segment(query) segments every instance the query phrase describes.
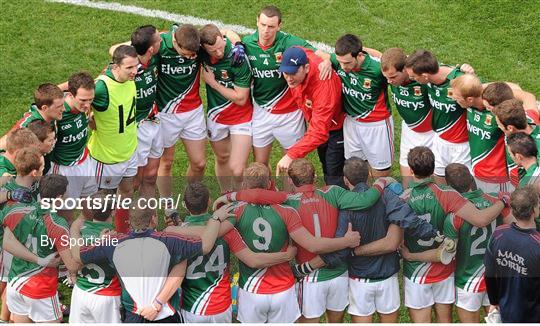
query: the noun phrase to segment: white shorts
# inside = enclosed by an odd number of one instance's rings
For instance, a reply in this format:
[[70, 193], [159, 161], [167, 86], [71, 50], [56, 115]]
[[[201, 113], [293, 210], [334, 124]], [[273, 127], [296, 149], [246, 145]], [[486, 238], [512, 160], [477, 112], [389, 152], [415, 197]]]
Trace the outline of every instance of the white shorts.
[[454, 276], [453, 274], [444, 280], [439, 282], [427, 284], [421, 284], [415, 283], [404, 276], [404, 287], [405, 299], [404, 303], [406, 307], [416, 309], [421, 309], [432, 306], [436, 303], [443, 304], [453, 304], [455, 300]]
[[481, 189], [484, 193], [490, 193], [507, 192], [512, 193], [515, 189], [514, 185], [509, 181], [508, 181], [504, 183], [491, 183], [483, 181], [477, 178], [475, 178], [476, 186], [477, 184], [477, 189]]
[[472, 172], [472, 166], [470, 154], [470, 148], [468, 142], [458, 143], [452, 143], [442, 139], [436, 134], [433, 141], [433, 148], [432, 148], [435, 158], [435, 169], [434, 173], [438, 176], [445, 176], [445, 167], [452, 163], [460, 163], [466, 165]]
[[233, 134], [238, 135], [243, 135], [252, 136], [252, 123], [251, 121], [235, 125], [227, 125], [212, 121], [211, 119], [207, 119], [208, 133], [208, 139], [213, 142], [216, 142], [224, 139]]
[[104, 189], [116, 189], [124, 177], [132, 177], [137, 174], [138, 164], [138, 156], [136, 150], [129, 160], [120, 163], [112, 164], [105, 164], [100, 162], [91, 157], [88, 159], [92, 161], [92, 169], [95, 176], [98, 187]]
[[349, 278], [349, 298], [350, 304], [348, 310], [348, 314], [359, 316], [370, 316], [376, 312], [383, 314], [389, 314], [398, 310], [400, 306], [399, 284], [397, 274], [396, 274], [384, 280], [376, 282], [367, 282], [357, 279]]
[[141, 167], [146, 166], [148, 162], [148, 158], [159, 158], [162, 156], [164, 148], [163, 143], [163, 139], [161, 132], [160, 120], [157, 117], [152, 120], [145, 119], [139, 122], [137, 132], [138, 142], [136, 151], [138, 156], [138, 166]]
[[59, 165], [51, 161], [51, 168], [48, 172], [62, 175], [67, 177], [68, 183], [66, 193], [63, 198], [77, 198], [86, 197], [95, 193], [98, 189], [98, 187], [95, 175], [95, 169], [93, 169], [93, 163], [89, 155], [84, 161], [77, 165], [71, 166], [67, 166]]
[[183, 309], [181, 311], [182, 316], [184, 320], [184, 323], [208, 323], [206, 324], [213, 323], [232, 323], [232, 305], [227, 310], [221, 313], [213, 315], [202, 315], [194, 314], [190, 312]]
[[161, 132], [163, 139], [164, 148], [169, 148], [175, 145], [178, 139], [195, 140], [201, 140], [206, 139], [207, 134], [206, 127], [205, 114], [202, 105], [195, 109], [187, 112], [177, 113], [165, 113], [161, 112], [157, 115], [161, 123]]
[[77, 286], [74, 286], [72, 291], [70, 312], [69, 319], [69, 323], [103, 323], [121, 323], [120, 310], [120, 296], [107, 296], [99, 295], [84, 291]]
[[346, 271], [341, 275], [331, 280], [316, 282], [307, 282], [305, 277], [297, 284], [299, 289], [299, 295], [301, 302], [301, 312], [304, 317], [309, 318], [316, 318], [322, 316], [327, 310], [334, 311], [342, 311], [348, 306], [348, 298], [345, 294], [348, 290], [348, 272]]
[[19, 315], [28, 317], [34, 322], [50, 322], [62, 319], [62, 312], [60, 307], [60, 303], [57, 292], [53, 297], [38, 299], [33, 299], [23, 295], [16, 291], [15, 288], [8, 284], [7, 289], [6, 303], [9, 307], [10, 312]]
[[436, 134], [434, 131], [420, 132], [416, 132], [410, 129], [406, 123], [402, 121], [401, 137], [400, 146], [400, 155], [399, 162], [401, 166], [408, 167], [408, 162], [407, 160], [409, 151], [413, 148], [420, 146], [424, 146], [429, 148], [433, 150], [433, 140]]
[[456, 306], [460, 308], [471, 312], [475, 312], [479, 310], [483, 306], [490, 306], [490, 302], [487, 293], [487, 291], [474, 293], [475, 292], [468, 292], [456, 286]]
[[5, 250], [0, 250], [0, 258], [1, 262], [0, 267], [0, 282], [2, 282], [7, 283], [13, 257], [14, 256]]
[[238, 312], [237, 319], [243, 323], [294, 323], [300, 316], [300, 312], [295, 287], [293, 286], [289, 289], [278, 293], [270, 294], [257, 294], [248, 292], [239, 288], [238, 297]]
[[345, 158], [357, 157], [364, 160], [367, 160], [373, 169], [382, 170], [390, 168], [392, 164], [394, 152], [393, 139], [393, 120], [391, 116], [385, 120], [374, 122], [359, 122], [349, 116], [346, 116], [343, 129], [344, 139], [344, 146]]
[[260, 148], [268, 146], [276, 139], [284, 149], [289, 149], [303, 137], [305, 130], [304, 117], [302, 111], [299, 109], [293, 112], [282, 114], [275, 114], [271, 113], [254, 103], [254, 110], [252, 123], [253, 133], [253, 146]]

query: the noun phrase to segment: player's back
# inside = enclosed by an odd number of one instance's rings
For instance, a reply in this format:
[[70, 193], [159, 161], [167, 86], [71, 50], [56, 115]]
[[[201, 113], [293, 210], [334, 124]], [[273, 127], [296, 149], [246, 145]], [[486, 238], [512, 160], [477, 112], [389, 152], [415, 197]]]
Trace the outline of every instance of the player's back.
[[[452, 213], [447, 216], [444, 226], [444, 234], [453, 239], [458, 239], [457, 246], [455, 280], [456, 286], [470, 292], [480, 292], [485, 291], [484, 273], [485, 269], [483, 262], [483, 258], [490, 238], [495, 229], [497, 222], [502, 222], [501, 219], [495, 220], [490, 224], [482, 228], [479, 228], [474, 226], [455, 214]], [[479, 209], [484, 209], [491, 206], [499, 199], [484, 193], [480, 190], [476, 190], [461, 194]]]
[[[262, 205], [244, 204], [237, 209], [237, 219], [236, 226], [247, 246], [254, 252], [279, 252], [285, 250], [289, 242], [289, 231], [302, 226], [296, 212], [292, 207], [281, 205]], [[240, 271], [239, 286], [246, 291], [254, 293], [267, 294], [276, 293], [289, 289], [294, 283], [292, 272], [288, 263], [284, 263], [261, 269], [252, 269], [240, 261]], [[297, 218], [296, 222], [291, 222], [289, 217], [292, 213]]]
[[[114, 267], [109, 261], [103, 261], [84, 265], [77, 276], [76, 286], [85, 291], [99, 295], [118, 296], [121, 294], [121, 289], [118, 277]], [[101, 234], [103, 230], [113, 230], [114, 226], [110, 223], [104, 222], [86, 221], [81, 229], [81, 238], [88, 244], [94, 243], [97, 239], [101, 238]]]

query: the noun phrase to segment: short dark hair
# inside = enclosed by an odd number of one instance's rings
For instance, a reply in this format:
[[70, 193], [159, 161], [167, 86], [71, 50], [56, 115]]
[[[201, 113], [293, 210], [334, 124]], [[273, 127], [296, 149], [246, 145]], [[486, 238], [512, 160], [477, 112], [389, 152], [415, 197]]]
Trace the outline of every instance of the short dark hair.
[[344, 176], [348, 179], [351, 184], [356, 185], [362, 182], [367, 182], [369, 174], [369, 164], [365, 161], [357, 157], [351, 157], [345, 161], [343, 169]]
[[355, 58], [363, 49], [362, 41], [356, 35], [350, 34], [345, 34], [339, 38], [336, 42], [335, 47], [335, 54], [341, 56], [346, 55], [350, 53]]
[[526, 157], [537, 157], [538, 153], [538, 148], [536, 143], [534, 139], [529, 135], [523, 132], [517, 132], [519, 133], [514, 133], [508, 136], [507, 141], [508, 150], [514, 154], [520, 154]]
[[447, 165], [445, 169], [445, 179], [447, 184], [459, 192], [462, 193], [468, 192], [472, 187], [473, 183], [475, 182], [474, 179], [466, 165], [459, 163], [452, 163]]
[[44, 105], [48, 106], [52, 105], [53, 101], [57, 99], [63, 99], [64, 97], [63, 91], [56, 85], [51, 83], [45, 83], [38, 86], [34, 93], [34, 102], [40, 111]]
[[424, 73], [431, 74], [436, 74], [439, 70], [439, 66], [438, 61], [435, 55], [429, 51], [425, 50], [418, 50], [408, 57], [404, 67], [412, 69], [415, 74], [420, 74]]
[[518, 220], [528, 220], [533, 218], [534, 209], [538, 206], [539, 200], [539, 195], [535, 189], [532, 185], [528, 185], [514, 191], [511, 196], [510, 201], [510, 205], [513, 216]]
[[527, 126], [527, 117], [524, 109], [523, 104], [520, 100], [514, 99], [509, 99], [511, 100], [506, 100], [499, 104], [494, 107], [493, 112], [497, 117], [502, 125], [505, 127], [512, 125], [518, 129], [525, 129]]
[[43, 120], [34, 120], [27, 125], [28, 130], [32, 131], [36, 136], [40, 142], [41, 142], [45, 141], [50, 133], [55, 132], [56, 132], [55, 126], [51, 123]]
[[131, 44], [135, 49], [138, 55], [144, 55], [149, 49], [153, 42], [154, 35], [156, 34], [157, 30], [153, 25], [144, 25], [139, 27], [132, 33], [131, 38]]
[[257, 17], [260, 17], [261, 14], [263, 14], [269, 18], [278, 16], [278, 23], [281, 23], [282, 18], [282, 14], [280, 10], [275, 6], [269, 5], [271, 6], [266, 6], [262, 8]]
[[138, 57], [137, 53], [134, 47], [129, 45], [120, 45], [115, 49], [113, 53], [112, 62], [117, 65], [121, 65], [125, 57], [139, 58]]
[[409, 151], [407, 160], [408, 164], [412, 171], [414, 175], [420, 178], [426, 178], [432, 175], [434, 171], [435, 165], [435, 158], [433, 153], [430, 148], [423, 146], [417, 146]]
[[210, 195], [208, 187], [201, 182], [197, 181], [196, 182], [192, 182], [187, 185], [184, 192], [183, 199], [187, 209], [190, 213], [196, 215], [204, 213], [208, 210], [208, 203]]
[[68, 90], [73, 96], [77, 96], [77, 91], [81, 88], [89, 90], [95, 90], [95, 83], [93, 77], [87, 72], [80, 72], [76, 73], [69, 77], [68, 82]]
[[196, 27], [190, 24], [183, 24], [177, 28], [174, 35], [177, 43], [180, 47], [189, 51], [195, 52], [199, 51], [200, 45], [200, 37], [199, 32]]
[[298, 159], [294, 159], [289, 166], [288, 170], [288, 174], [292, 181], [295, 186], [298, 187], [305, 185], [314, 184], [315, 180], [315, 168], [312, 163], [308, 160], [304, 158], [300, 158]]
[[507, 83], [503, 82], [494, 82], [486, 86], [482, 94], [482, 98], [488, 102], [491, 106], [495, 106], [507, 100], [515, 98], [513, 92], [511, 88]]
[[53, 199], [65, 194], [67, 188], [68, 182], [67, 177], [62, 175], [56, 174], [49, 174], [41, 178], [39, 186], [39, 191], [41, 199], [46, 198]]
[[92, 205], [88, 210], [91, 218], [100, 221], [106, 221], [111, 215], [114, 209], [115, 201], [113, 200], [104, 200], [110, 192], [102, 189], [93, 194], [89, 196], [91, 200], [97, 199], [101, 203], [101, 207], [97, 205]]

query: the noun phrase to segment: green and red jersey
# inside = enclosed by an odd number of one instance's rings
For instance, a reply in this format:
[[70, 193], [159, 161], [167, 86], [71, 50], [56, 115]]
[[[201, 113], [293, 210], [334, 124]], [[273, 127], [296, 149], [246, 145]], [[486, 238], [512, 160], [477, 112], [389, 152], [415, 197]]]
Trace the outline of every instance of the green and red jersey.
[[[182, 309], [198, 315], [213, 315], [221, 313], [225, 311], [230, 307], [231, 303], [230, 269], [229, 265], [230, 259], [230, 250], [234, 253], [243, 250], [246, 246], [237, 230], [233, 228], [221, 238], [217, 239], [214, 248], [207, 255], [201, 255], [188, 259], [188, 263], [186, 276], [182, 284]], [[189, 226], [204, 225], [212, 217], [209, 213], [198, 215], [186, 217], [185, 225]]]
[[455, 67], [447, 76], [444, 82], [438, 85], [430, 83], [428, 84], [428, 94], [431, 105], [433, 109], [433, 118], [432, 122], [433, 130], [437, 133], [440, 138], [452, 143], [462, 143], [467, 141], [468, 137], [466, 125], [466, 116], [465, 111], [452, 97], [452, 90], [450, 86], [450, 82], [464, 73]]
[[535, 163], [528, 168], [527, 169], [523, 169], [520, 171], [524, 172], [520, 174], [519, 185], [519, 187], [523, 187], [530, 184], [531, 185], [540, 182], [540, 167], [538, 159], [537, 159], [536, 163]]
[[487, 110], [480, 110], [473, 108], [467, 108], [467, 125], [471, 159], [472, 159], [473, 175], [482, 181], [494, 183], [503, 183], [509, 180], [507, 168], [504, 138], [503, 132], [498, 128], [494, 114]]
[[403, 120], [411, 130], [419, 133], [432, 131], [432, 111], [428, 96], [428, 91], [427, 86], [411, 80], [408, 84], [396, 86], [389, 84], [392, 95], [391, 97], [399, 113]]
[[88, 119], [86, 114], [70, 107], [65, 101], [64, 106], [65, 110], [60, 121], [57, 122], [58, 131], [56, 136], [57, 140], [54, 148], [50, 155], [51, 161], [59, 165], [68, 166], [76, 165], [81, 163], [88, 157], [88, 150], [86, 146], [88, 138]]
[[[77, 275], [76, 286], [83, 291], [98, 295], [109, 296], [121, 296], [121, 288], [119, 280], [114, 267], [110, 262], [104, 260], [104, 261], [94, 263], [90, 263], [83, 266]], [[91, 244], [96, 239], [100, 239], [103, 230], [114, 230], [114, 225], [108, 222], [92, 221], [85, 221], [83, 226], [80, 231], [82, 239], [85, 239], [85, 243]]]
[[[18, 120], [11, 130], [15, 130], [21, 128], [26, 128], [30, 122], [37, 120], [45, 121], [38, 108], [35, 104], [31, 104], [31, 105], [28, 111], [24, 114], [22, 118]], [[50, 123], [55, 125], [56, 128], [56, 122], [54, 121]]]
[[139, 63], [137, 73], [134, 80], [136, 87], [136, 112], [135, 114], [137, 123], [157, 113], [157, 107], [155, 106], [155, 102], [157, 93], [158, 75], [158, 68], [159, 64], [157, 56], [152, 56], [146, 64]]
[[[468, 292], [483, 292], [486, 290], [484, 278], [485, 267], [483, 261], [488, 242], [497, 225], [503, 223], [500, 217], [485, 227], [479, 228], [474, 226], [455, 214], [451, 212], [447, 217], [444, 223], [444, 235], [453, 240], [457, 240], [456, 267], [454, 276], [456, 286]], [[484, 193], [479, 189], [461, 195], [474, 204], [479, 209], [484, 209], [490, 207], [499, 200], [495, 197]], [[509, 214], [508, 209], [506, 208], [503, 214]]]
[[374, 122], [383, 120], [387, 118], [391, 115], [390, 106], [387, 90], [387, 79], [382, 75], [380, 63], [380, 59], [371, 56], [364, 52], [364, 60], [359, 70], [348, 72], [342, 69], [334, 52], [330, 59], [333, 69], [336, 71], [342, 82], [343, 103], [343, 107], [347, 115], [361, 122]]
[[[224, 56], [221, 60], [215, 61], [205, 53], [203, 60], [205, 67], [213, 73], [217, 82], [227, 88], [232, 89], [236, 87], [249, 89], [251, 86], [251, 74], [249, 62], [245, 61], [239, 66], [233, 66], [233, 58], [227, 58], [232, 49], [231, 41], [225, 38], [226, 43], [224, 51]], [[206, 84], [206, 89], [208, 108], [207, 114], [209, 119], [218, 123], [228, 125], [233, 125], [245, 123], [252, 120], [253, 107], [249, 98], [244, 105], [239, 105], [226, 98], [216, 90]]]
[[[28, 249], [39, 257], [44, 258], [56, 252], [65, 250], [69, 250], [69, 226], [66, 220], [54, 213], [42, 210], [37, 202], [32, 210], [27, 206], [18, 210], [12, 210], [4, 219], [4, 226], [10, 228], [19, 241], [25, 245]], [[26, 261], [14, 256], [9, 276], [9, 283], [13, 287], [20, 293], [25, 296], [34, 299], [41, 299], [50, 297], [56, 295], [58, 283], [58, 269], [54, 267], [43, 267], [31, 262]]]
[[[430, 177], [419, 182], [413, 182], [410, 186], [412, 190], [407, 201], [410, 206], [418, 216], [431, 224], [436, 230], [443, 231], [445, 218], [450, 212], [456, 212], [462, 208], [467, 202], [458, 192], [452, 189], [436, 185]], [[454, 263], [447, 265], [440, 263], [413, 261], [404, 260], [403, 267], [403, 275], [414, 283], [427, 284], [438, 282], [443, 280], [450, 276], [454, 270]], [[410, 236], [405, 234], [405, 244], [412, 254], [432, 249], [437, 248], [438, 244], [433, 239], [425, 241]]]
[[179, 54], [173, 46], [173, 35], [177, 27], [174, 24], [169, 31], [160, 35], [162, 39], [161, 46], [158, 54], [159, 66], [158, 72], [159, 76], [157, 86], [158, 91], [156, 101], [159, 112], [172, 113], [178, 113], [191, 111], [199, 107], [202, 103], [199, 93], [200, 79], [200, 58], [189, 59]]
[[292, 112], [297, 110], [298, 106], [291, 95], [290, 90], [282, 74], [278, 69], [281, 62], [282, 55], [285, 50], [292, 46], [300, 46], [315, 51], [316, 49], [306, 41], [298, 37], [279, 31], [278, 31], [274, 42], [271, 46], [267, 47], [262, 46], [259, 42], [259, 36], [258, 32], [245, 36], [242, 40], [245, 45], [247, 54], [251, 68], [253, 79], [252, 97], [255, 104], [268, 111], [275, 114], [282, 114]]
[[[236, 227], [241, 235], [248, 248], [255, 252], [276, 252], [285, 251], [289, 243], [289, 234], [302, 227], [302, 223], [298, 214], [292, 207], [280, 205], [263, 205], [244, 204], [235, 209], [236, 221]], [[258, 269], [252, 268], [239, 261], [239, 287], [248, 292], [260, 294], [275, 294], [286, 290], [292, 287], [295, 281], [290, 267], [288, 263], [282, 263], [270, 267]]]
[[0, 154], [0, 177], [12, 176], [16, 176], [17, 172], [12, 162], [5, 157], [5, 156]]

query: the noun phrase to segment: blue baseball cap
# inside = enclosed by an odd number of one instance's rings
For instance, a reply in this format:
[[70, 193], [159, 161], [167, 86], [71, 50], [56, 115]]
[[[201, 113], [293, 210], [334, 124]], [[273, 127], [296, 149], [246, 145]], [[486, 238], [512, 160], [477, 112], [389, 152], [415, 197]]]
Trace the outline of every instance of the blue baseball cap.
[[304, 65], [308, 63], [308, 59], [306, 54], [304, 50], [298, 47], [290, 47], [286, 49], [282, 56], [281, 63], [279, 69], [280, 72], [290, 74], [294, 74], [298, 71], [299, 67]]

